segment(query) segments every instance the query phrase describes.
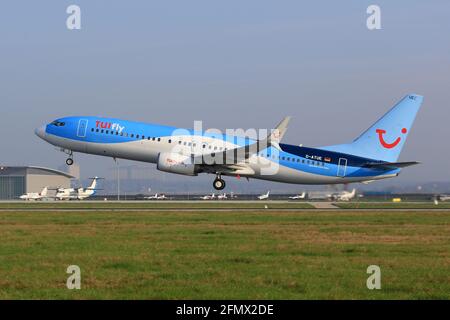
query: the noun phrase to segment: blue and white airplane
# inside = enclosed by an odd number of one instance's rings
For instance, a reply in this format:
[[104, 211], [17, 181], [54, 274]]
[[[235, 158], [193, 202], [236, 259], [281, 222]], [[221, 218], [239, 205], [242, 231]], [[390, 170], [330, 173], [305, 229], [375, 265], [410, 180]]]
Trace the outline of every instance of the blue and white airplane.
[[65, 162], [69, 165], [73, 164], [73, 153], [77, 152], [152, 163], [156, 164], [158, 170], [185, 175], [196, 176], [200, 173], [207, 173], [216, 175], [213, 185], [218, 191], [226, 188], [222, 176], [244, 177], [296, 184], [340, 184], [358, 182], [364, 183], [397, 176], [402, 168], [419, 162], [397, 162], [416, 115], [423, 101], [423, 96], [408, 94], [380, 119], [351, 143], [314, 148], [279, 143], [285, 134], [290, 117], [286, 117], [274, 130], [263, 139], [253, 139], [236, 135], [218, 134], [214, 132], [189, 130], [166, 126], [101, 117], [67, 117], [58, 119], [35, 130], [36, 135], [49, 143], [59, 147], [70, 156]]

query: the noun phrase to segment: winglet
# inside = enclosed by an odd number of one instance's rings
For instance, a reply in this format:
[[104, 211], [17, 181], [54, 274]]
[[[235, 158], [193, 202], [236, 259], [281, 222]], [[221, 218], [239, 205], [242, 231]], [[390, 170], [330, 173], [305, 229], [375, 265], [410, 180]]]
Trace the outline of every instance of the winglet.
[[[236, 164], [243, 160], [247, 159], [254, 154], [258, 154], [260, 151], [265, 149], [271, 146], [281, 151], [279, 143], [283, 137], [286, 132], [290, 118], [289, 116], [284, 118], [270, 134], [266, 138], [262, 140], [258, 140], [254, 143], [240, 147], [231, 149], [218, 153], [214, 153], [214, 157], [216, 157], [219, 159], [225, 159], [225, 164]], [[205, 162], [204, 155], [203, 154], [193, 157], [192, 162], [198, 164], [204, 164]]]
[[279, 150], [281, 150], [279, 143], [281, 141], [287, 130], [288, 124], [291, 118], [290, 116], [286, 116], [276, 127], [276, 128], [272, 130], [271, 134], [269, 135], [267, 139], [268, 143]]

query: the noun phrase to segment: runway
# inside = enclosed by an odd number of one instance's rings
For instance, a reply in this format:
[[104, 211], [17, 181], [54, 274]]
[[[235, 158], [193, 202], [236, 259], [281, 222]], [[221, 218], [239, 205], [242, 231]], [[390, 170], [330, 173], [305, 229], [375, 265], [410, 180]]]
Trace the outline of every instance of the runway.
[[332, 212], [336, 213], [349, 212], [401, 212], [450, 212], [450, 208], [367, 208], [344, 209], [338, 207], [322, 208], [252, 208], [215, 208], [211, 207], [195, 208], [93, 208], [81, 207], [79, 208], [5, 208], [7, 209], [0, 208], [0, 212], [225, 212], [274, 212], [296, 212], [300, 213], [315, 212]]
[[432, 202], [403, 202], [399, 203], [385, 202], [343, 202], [309, 201], [269, 200], [264, 201], [254, 200], [214, 200], [210, 201], [194, 200], [134, 201], [33, 201], [29, 202], [17, 201], [6, 201], [0, 202], [0, 212], [28, 211], [43, 212], [77, 212], [81, 211], [114, 212], [256, 212], [288, 212], [355, 211], [419, 211], [423, 212], [432, 211], [450, 211], [450, 203], [442, 203], [436, 204]]

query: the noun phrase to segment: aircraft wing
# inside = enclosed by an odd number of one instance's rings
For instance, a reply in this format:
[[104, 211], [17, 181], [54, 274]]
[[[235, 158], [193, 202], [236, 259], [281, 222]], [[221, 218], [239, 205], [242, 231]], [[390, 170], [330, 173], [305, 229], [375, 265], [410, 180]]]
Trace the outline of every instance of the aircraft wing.
[[370, 162], [363, 165], [365, 167], [372, 168], [389, 169], [393, 169], [406, 167], [419, 164], [421, 163], [416, 161], [412, 161], [410, 162], [384, 162], [380, 163], [376, 162], [370, 163]]
[[[195, 164], [200, 164], [204, 167], [209, 167], [215, 171], [215, 169], [223, 169], [219, 171], [230, 171], [236, 174], [250, 174], [251, 172], [236, 173], [236, 171], [243, 170], [252, 170], [244, 165], [242, 163], [253, 155], [266, 148], [272, 146], [279, 150], [281, 150], [279, 143], [286, 132], [290, 117], [287, 115], [265, 139], [259, 140], [252, 144], [220, 152], [194, 156], [193, 160]], [[208, 161], [204, 161], [204, 157], [212, 157], [219, 160], [217, 163], [208, 164]]]

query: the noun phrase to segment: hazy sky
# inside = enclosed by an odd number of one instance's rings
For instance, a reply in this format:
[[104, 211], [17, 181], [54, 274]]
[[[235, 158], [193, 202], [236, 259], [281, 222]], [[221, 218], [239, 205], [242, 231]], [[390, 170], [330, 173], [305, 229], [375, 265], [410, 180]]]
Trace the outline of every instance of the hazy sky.
[[[311, 1], [303, 4], [299, 1], [234, 1], [97, 1], [15, 1], [2, 2], [0, 13], [0, 109], [0, 163], [38, 165], [57, 167], [64, 162], [65, 156], [34, 135], [33, 129], [60, 116], [77, 115], [98, 115], [187, 127], [191, 127], [194, 120], [203, 120], [206, 126], [218, 128], [271, 128], [286, 115], [294, 117], [283, 142], [311, 146], [330, 145], [349, 141], [357, 136], [407, 93], [412, 92], [426, 96], [400, 159], [401, 161], [418, 160], [424, 164], [404, 170], [396, 182], [450, 180], [449, 148], [450, 38], [450, 1]], [[112, 166], [111, 159], [85, 155], [77, 157], [84, 176], [101, 175], [104, 167]], [[370, 31], [366, 28], [366, 7], [374, 3], [381, 7], [382, 30]], [[70, 31], [66, 27], [66, 7], [71, 4], [80, 5], [82, 14], [81, 30]]]

